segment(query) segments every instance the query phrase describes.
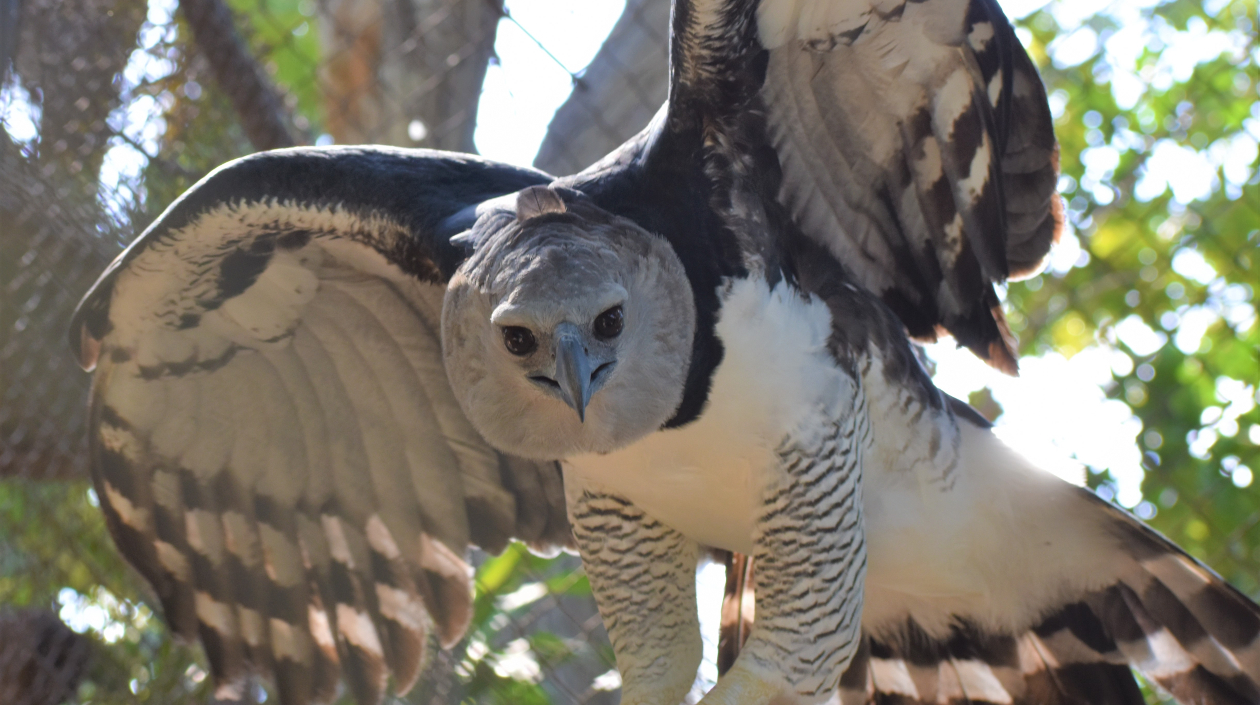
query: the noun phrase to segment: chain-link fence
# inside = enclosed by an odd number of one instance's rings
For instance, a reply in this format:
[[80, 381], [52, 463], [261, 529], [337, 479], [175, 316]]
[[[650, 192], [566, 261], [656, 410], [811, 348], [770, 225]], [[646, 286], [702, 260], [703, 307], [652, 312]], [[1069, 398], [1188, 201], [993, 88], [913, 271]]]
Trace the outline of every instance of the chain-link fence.
[[0, 614], [0, 633], [4, 638], [0, 643], [0, 702], [16, 705], [56, 705], [73, 697], [84, 674], [90, 648], [88, 639], [70, 630], [52, 613], [36, 610], [9, 611], [4, 609]]
[[[173, 644], [148, 605], [146, 588], [113, 551], [87, 480], [84, 408], [89, 382], [67, 350], [66, 327], [74, 305], [111, 258], [181, 193], [216, 165], [253, 151], [295, 144], [370, 142], [473, 152], [478, 103], [501, 26], [518, 22], [501, 0], [0, 0], [0, 120], [0, 556], [0, 604], [55, 609], [72, 628], [91, 637], [93, 658], [85, 664], [76, 652], [34, 682], [64, 686], [52, 700], [39, 700], [33, 687], [27, 703], [57, 702], [69, 687], [90, 703], [209, 702], [208, 678], [197, 649]], [[1219, 164], [1211, 199], [1146, 198], [1126, 222], [1121, 216], [1164, 140], [1211, 152], [1196, 136], [1211, 131], [1260, 138], [1254, 12], [1244, 3], [1224, 3], [1249, 43], [1238, 52], [1173, 83], [1148, 126], [1128, 123], [1141, 107], [1059, 109], [1067, 178], [1062, 186], [1093, 263], [1010, 287], [1013, 325], [1035, 344], [1072, 349], [1102, 342], [1123, 353], [1107, 393], [1136, 412], [1147, 472], [1138, 509], [1254, 596], [1260, 588], [1260, 510], [1248, 467], [1260, 472], [1260, 414], [1256, 410], [1254, 291], [1260, 228], [1253, 144], [1250, 159]], [[517, 548], [478, 562], [480, 618], [458, 649], [438, 656], [429, 677], [407, 702], [615, 702], [618, 685], [610, 648], [575, 557], [548, 562]], [[552, 173], [572, 173], [642, 128], [665, 98], [668, 0], [631, 0], [587, 69], [572, 75], [573, 92], [556, 113], [534, 163]], [[1099, 48], [1089, 62], [1051, 67], [1046, 73], [1057, 102], [1094, 104], [1105, 57]], [[0, 616], [0, 646], [27, 643], [22, 662], [31, 674], [54, 663], [34, 627], [17, 628], [18, 617]], [[1172, 346], [1179, 325], [1202, 310], [1217, 312], [1205, 335], [1218, 355]], [[1063, 22], [1045, 10], [1020, 29], [1042, 64]], [[1128, 315], [1145, 322], [1161, 344], [1140, 351], [1121, 325]], [[1183, 249], [1203, 253], [1215, 275], [1184, 274], [1173, 259]], [[1115, 496], [1116, 476], [1103, 464], [1090, 482]], [[15, 660], [0, 649], [0, 693]], [[1119, 154], [1111, 168], [1095, 169], [1105, 146]], [[1000, 414], [991, 394], [979, 393], [972, 401]], [[1106, 228], [1135, 222], [1128, 236]], [[1194, 23], [1183, 17], [1166, 21], [1183, 29]], [[26, 621], [50, 630], [46, 615]], [[1201, 95], [1214, 97], [1210, 115]]]

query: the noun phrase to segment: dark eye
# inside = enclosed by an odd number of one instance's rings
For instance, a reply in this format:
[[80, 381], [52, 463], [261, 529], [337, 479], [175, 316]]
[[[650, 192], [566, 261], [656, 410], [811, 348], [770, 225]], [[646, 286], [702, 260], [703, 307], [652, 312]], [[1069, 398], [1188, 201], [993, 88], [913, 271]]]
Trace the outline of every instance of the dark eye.
[[609, 339], [614, 338], [622, 332], [624, 323], [622, 306], [618, 305], [603, 312], [595, 319], [594, 326], [594, 331], [597, 337], [604, 339]]
[[511, 326], [503, 328], [503, 336], [506, 349], [515, 356], [525, 356], [536, 350], [537, 346], [536, 338], [528, 328], [516, 326]]

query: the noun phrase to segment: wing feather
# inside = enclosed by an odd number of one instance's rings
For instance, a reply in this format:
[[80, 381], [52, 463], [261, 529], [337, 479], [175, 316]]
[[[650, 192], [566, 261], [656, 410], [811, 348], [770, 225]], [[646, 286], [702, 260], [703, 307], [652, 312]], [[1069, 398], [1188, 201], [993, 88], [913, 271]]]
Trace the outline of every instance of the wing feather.
[[550, 177], [457, 155], [380, 149], [328, 149], [263, 154], [228, 165], [186, 194], [108, 270], [80, 307], [71, 339], [96, 372], [91, 415], [93, 472], [111, 532], [123, 553], [155, 587], [173, 630], [203, 642], [222, 698], [239, 694], [250, 672], [273, 676], [284, 705], [331, 701], [341, 672], [360, 703], [378, 703], [392, 675], [395, 689], [405, 693], [421, 675], [432, 635], [445, 646], [461, 638], [473, 610], [471, 572], [462, 555], [472, 540], [495, 551], [516, 535], [542, 550], [570, 543], [558, 465], [505, 457], [485, 443], [462, 414], [445, 377], [439, 325], [445, 278], [459, 261], [441, 223], [465, 207]]
[[1014, 371], [1014, 356], [993, 286], [1010, 276], [1034, 273], [1062, 227], [1062, 211], [1054, 191], [1058, 158], [1043, 87], [1000, 9], [988, 0], [823, 3], [819, 0], [768, 0], [759, 4], [759, 39], [771, 52], [761, 95], [767, 110], [767, 130], [784, 172], [779, 197], [807, 235], [825, 245], [863, 285], [884, 298], [915, 336], [931, 338], [940, 325], [996, 366]]
[[[673, 72], [667, 127], [684, 136], [698, 128], [713, 155], [725, 163], [757, 163], [747, 174], [736, 170], [732, 181], [754, 192], [772, 215], [782, 208], [804, 235], [823, 246], [838, 266], [891, 307], [913, 336], [930, 340], [944, 330], [995, 366], [1012, 373], [1016, 370], [1014, 340], [1005, 324], [995, 286], [1013, 276], [1032, 276], [1063, 229], [1063, 210], [1057, 195], [1057, 148], [1045, 92], [1034, 67], [995, 0], [676, 0], [671, 57]], [[757, 208], [729, 207], [714, 203], [731, 224]]]
[[[933, 499], [920, 508], [923, 541], [941, 531], [950, 545], [969, 546], [935, 568], [923, 560], [916, 575], [899, 578], [885, 567], [909, 550], [873, 541], [864, 625], [871, 641], [866, 680], [853, 673], [842, 697], [846, 705], [891, 702], [919, 703], [964, 702], [1020, 705], [1140, 705], [1145, 702], [1132, 671], [1136, 671], [1168, 691], [1178, 702], [1223, 705], [1260, 702], [1260, 608], [1201, 564], [1131, 516], [1101, 500], [1087, 490], [1067, 485], [1026, 465], [1009, 467], [986, 431], [968, 432], [962, 437], [968, 473], [983, 474], [983, 487], [960, 478], [957, 490], [999, 511], [955, 509], [946, 519], [927, 519]], [[981, 546], [973, 530], [1007, 537], [995, 545]], [[978, 456], [966, 448], [970, 445], [989, 449]]]

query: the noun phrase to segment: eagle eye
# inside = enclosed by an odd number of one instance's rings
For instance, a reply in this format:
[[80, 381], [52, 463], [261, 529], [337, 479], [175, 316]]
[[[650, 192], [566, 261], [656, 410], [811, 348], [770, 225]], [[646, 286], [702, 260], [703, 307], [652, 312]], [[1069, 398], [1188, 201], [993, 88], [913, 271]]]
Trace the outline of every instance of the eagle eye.
[[512, 354], [518, 356], [525, 356], [535, 351], [537, 347], [537, 341], [534, 335], [528, 328], [517, 326], [508, 326], [503, 329], [503, 338], [506, 349]]
[[594, 331], [597, 337], [607, 340], [616, 337], [622, 332], [624, 324], [623, 310], [621, 305], [617, 305], [603, 312], [595, 319], [594, 326]]

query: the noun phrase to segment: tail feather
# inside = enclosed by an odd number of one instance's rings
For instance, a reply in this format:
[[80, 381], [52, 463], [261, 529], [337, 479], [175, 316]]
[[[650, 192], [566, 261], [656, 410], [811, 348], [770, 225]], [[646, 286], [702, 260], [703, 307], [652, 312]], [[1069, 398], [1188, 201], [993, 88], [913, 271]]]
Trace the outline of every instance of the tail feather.
[[727, 577], [724, 598], [722, 602], [717, 663], [719, 675], [726, 673], [734, 663], [750, 633], [754, 619], [754, 608], [753, 557], [737, 553], [725, 553], [726, 573]]

